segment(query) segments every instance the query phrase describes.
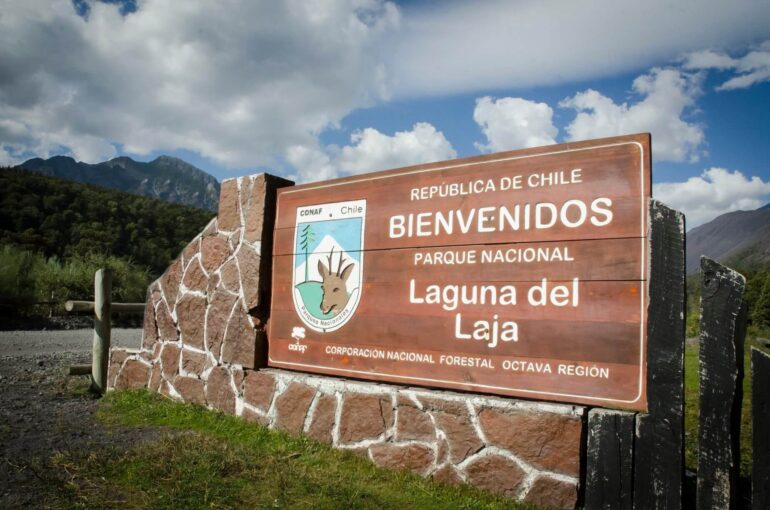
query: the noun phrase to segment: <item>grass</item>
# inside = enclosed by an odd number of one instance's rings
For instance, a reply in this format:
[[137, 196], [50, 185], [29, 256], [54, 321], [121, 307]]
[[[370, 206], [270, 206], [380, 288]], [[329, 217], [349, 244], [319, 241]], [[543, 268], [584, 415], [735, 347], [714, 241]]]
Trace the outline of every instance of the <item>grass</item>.
[[105, 397], [98, 413], [99, 420], [110, 426], [141, 426], [162, 427], [169, 431], [159, 439], [123, 451], [119, 448], [102, 451], [60, 453], [54, 456], [53, 465], [67, 476], [52, 507], [60, 508], [262, 508], [317, 509], [358, 508], [471, 509], [530, 508], [468, 486], [446, 486], [403, 472], [394, 472], [378, 468], [367, 460], [302, 437], [294, 437], [196, 406], [180, 404], [143, 391], [113, 392]]
[[[685, 462], [688, 469], [697, 470], [698, 462], [698, 431], [699, 409], [699, 352], [697, 346], [687, 346], [685, 352]], [[743, 392], [743, 396], [740, 437], [741, 441], [741, 474], [748, 477], [751, 471], [752, 447], [751, 406], [751, 377], [750, 364], [751, 346], [758, 346], [755, 340], [755, 335], [749, 335], [746, 339], [745, 346]]]

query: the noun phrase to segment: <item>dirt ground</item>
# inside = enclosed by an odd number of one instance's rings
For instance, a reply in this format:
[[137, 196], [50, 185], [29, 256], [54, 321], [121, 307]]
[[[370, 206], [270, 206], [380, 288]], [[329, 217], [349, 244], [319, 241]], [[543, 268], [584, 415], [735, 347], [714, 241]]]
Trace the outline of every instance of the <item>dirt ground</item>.
[[[88, 376], [68, 377], [66, 373], [69, 365], [89, 363], [93, 331], [88, 329], [52, 331], [0, 331], [0, 508], [35, 507], [45, 506], [46, 498], [64, 478], [51, 465], [51, 457], [60, 451], [106, 447], [129, 447], [137, 442], [154, 436], [159, 432], [145, 429], [107, 429], [94, 418], [99, 400], [87, 391], [89, 380]], [[141, 337], [141, 330], [113, 329], [112, 345], [138, 347]]]

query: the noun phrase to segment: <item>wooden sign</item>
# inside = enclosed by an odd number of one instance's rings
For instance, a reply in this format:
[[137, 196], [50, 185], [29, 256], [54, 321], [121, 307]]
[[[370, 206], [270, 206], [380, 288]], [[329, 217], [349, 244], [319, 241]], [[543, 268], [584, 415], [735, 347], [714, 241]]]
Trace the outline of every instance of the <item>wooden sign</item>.
[[279, 190], [274, 243], [273, 279], [268, 362], [270, 366], [357, 378], [640, 410], [646, 410], [646, 344], [648, 203], [651, 179], [649, 135], [645, 134], [523, 150], [405, 168]]

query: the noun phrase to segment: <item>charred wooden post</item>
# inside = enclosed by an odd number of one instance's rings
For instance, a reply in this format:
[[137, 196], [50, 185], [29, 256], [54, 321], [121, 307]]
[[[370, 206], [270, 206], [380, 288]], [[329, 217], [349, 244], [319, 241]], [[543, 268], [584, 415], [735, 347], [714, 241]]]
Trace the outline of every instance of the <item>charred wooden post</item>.
[[745, 278], [740, 274], [706, 257], [701, 257], [702, 290], [701, 301], [699, 368], [700, 389], [699, 456], [697, 486], [697, 509], [736, 509], [740, 466], [740, 422], [742, 399], [743, 361], [747, 307], [743, 297]]
[[770, 428], [770, 355], [756, 348], [752, 348], [751, 357], [752, 387], [753, 466], [752, 471], [752, 509], [759, 510], [770, 508], [770, 436], [767, 432]]
[[588, 439], [587, 437], [585, 504], [585, 509], [629, 510], [633, 508], [633, 450], [635, 413], [598, 409], [592, 409], [588, 416]]
[[94, 312], [94, 331], [92, 355], [92, 389], [99, 393], [105, 393], [107, 386], [107, 376], [108, 362], [111, 339], [111, 292], [112, 274], [110, 269], [100, 269], [95, 273], [94, 287], [95, 291]]
[[650, 203], [650, 258], [649, 301], [647, 325], [647, 376], [648, 414], [637, 415], [634, 464], [634, 509], [681, 509], [684, 456], [684, 365], [686, 280], [685, 275], [685, 232], [684, 215], [652, 199]]

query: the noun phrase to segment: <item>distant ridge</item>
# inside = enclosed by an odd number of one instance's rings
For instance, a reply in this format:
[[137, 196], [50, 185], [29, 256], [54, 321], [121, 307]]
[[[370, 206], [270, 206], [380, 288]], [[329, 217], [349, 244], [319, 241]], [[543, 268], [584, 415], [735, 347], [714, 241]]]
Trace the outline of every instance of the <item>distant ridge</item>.
[[90, 164], [76, 161], [72, 158], [64, 156], [55, 156], [48, 159], [35, 158], [22, 163], [19, 167], [26, 170], [45, 175], [115, 189], [134, 194], [209, 210], [217, 210], [220, 184], [213, 176], [180, 159], [163, 155], [148, 163], [135, 161], [128, 157], [119, 157], [102, 163]]
[[698, 226], [687, 233], [687, 256], [686, 261], [688, 274], [697, 272], [699, 267], [699, 259], [702, 254], [723, 263], [736, 267], [753, 267], [770, 262], [770, 203], [753, 211], [736, 211], [724, 214], [705, 224]]

